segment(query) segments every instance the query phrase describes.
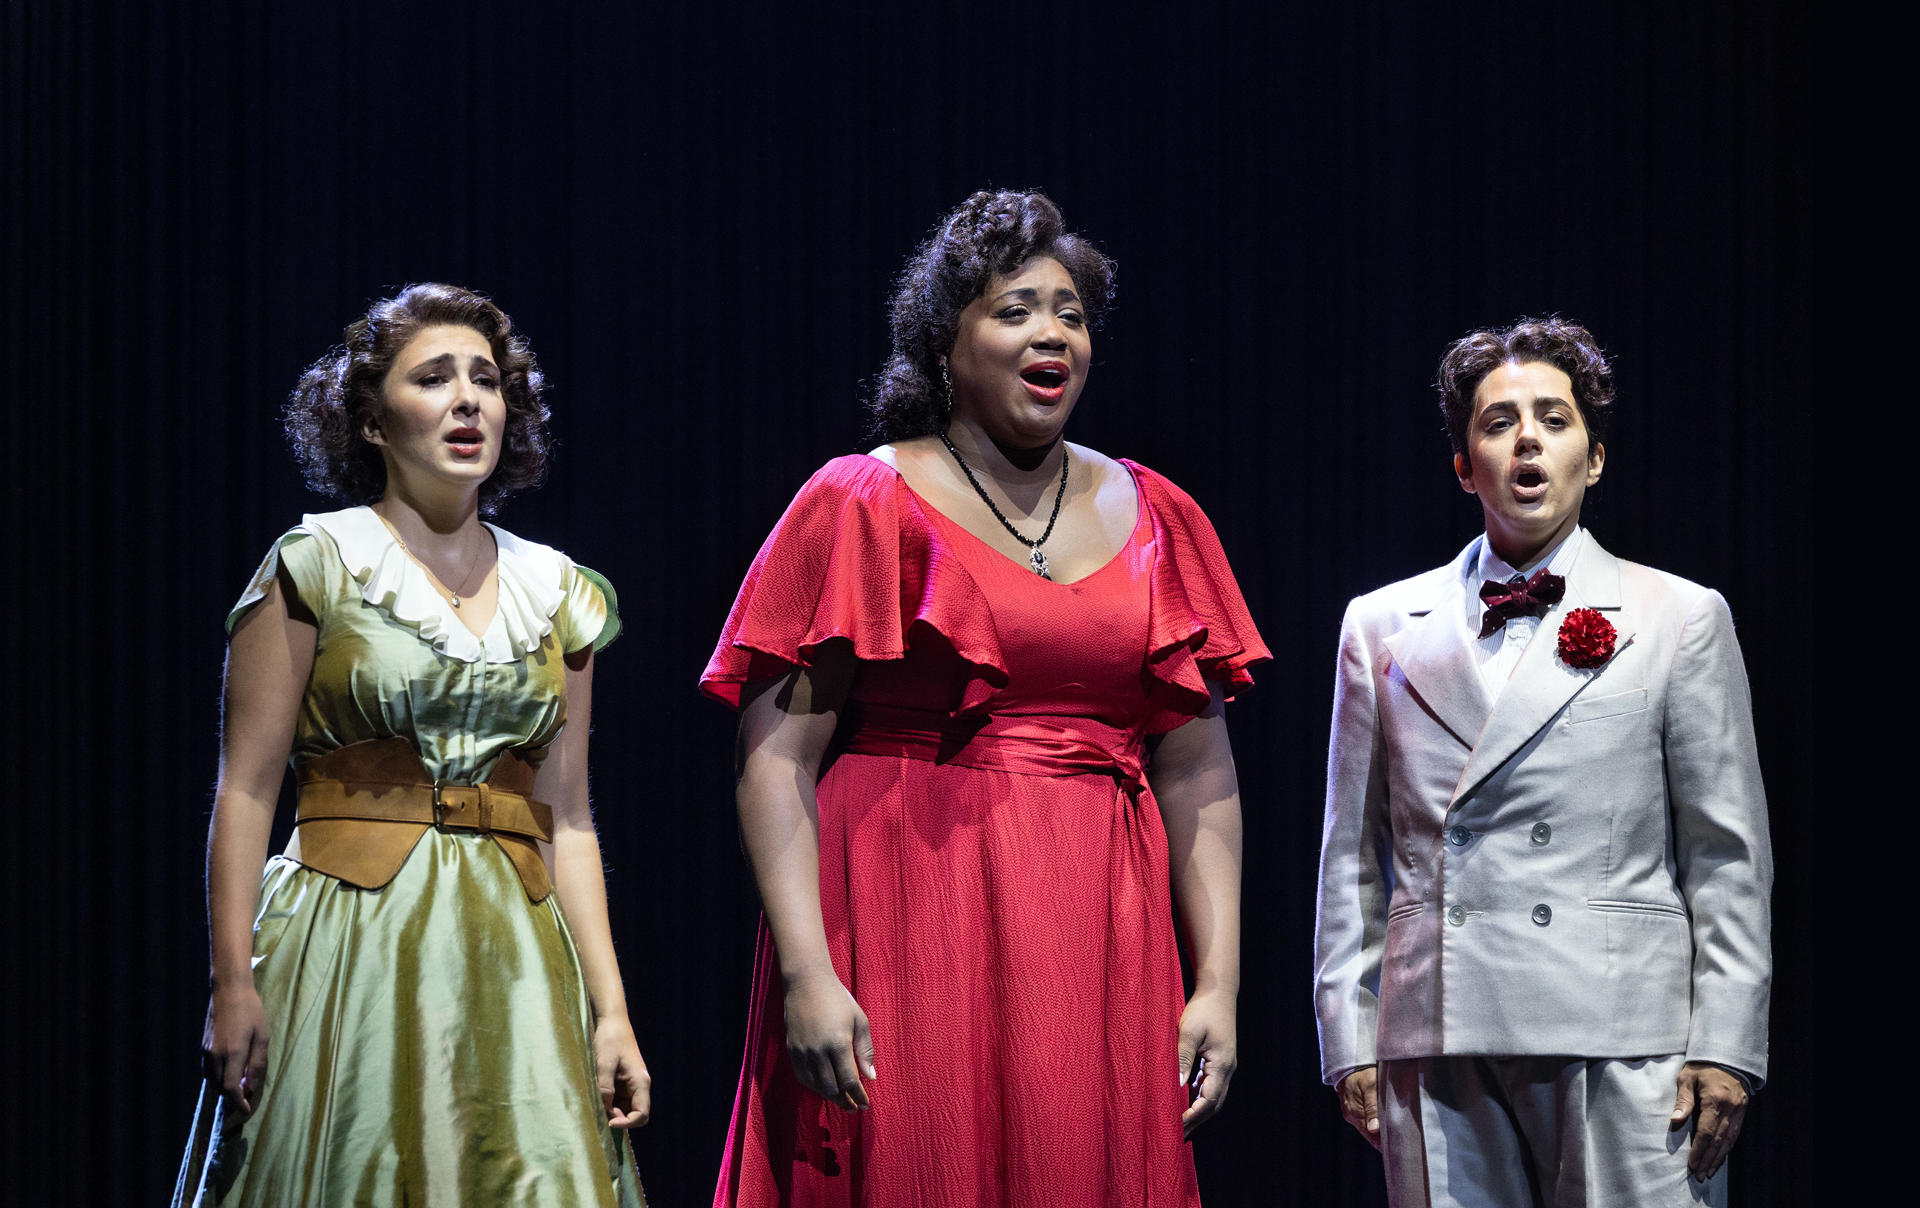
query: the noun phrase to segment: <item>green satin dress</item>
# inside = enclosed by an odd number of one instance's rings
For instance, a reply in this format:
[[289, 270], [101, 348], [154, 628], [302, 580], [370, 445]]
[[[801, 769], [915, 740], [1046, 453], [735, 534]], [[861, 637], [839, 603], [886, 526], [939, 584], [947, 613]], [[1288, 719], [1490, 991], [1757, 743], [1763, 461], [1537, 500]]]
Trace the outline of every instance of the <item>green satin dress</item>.
[[[256, 1111], [240, 1128], [230, 1128], [217, 1090], [204, 1089], [174, 1194], [174, 1205], [521, 1205], [638, 1207], [645, 1200], [626, 1137], [609, 1128], [596, 1087], [591, 1010], [578, 957], [556, 894], [533, 904], [508, 858], [490, 837], [428, 829], [394, 880], [376, 891], [358, 889], [280, 855], [266, 865], [254, 932], [253, 973], [270, 1022], [267, 1075]], [[300, 707], [291, 759], [294, 766], [351, 742], [400, 735], [412, 738], [428, 770], [444, 783], [476, 784], [508, 748], [536, 760], [567, 721], [563, 654], [608, 644], [620, 630], [615, 595], [605, 580], [549, 548], [492, 528], [498, 544], [499, 611], [484, 637], [473, 636], [369, 508], [308, 516], [278, 541], [228, 619], [228, 628], [265, 595], [281, 565], [319, 624], [314, 664]]]

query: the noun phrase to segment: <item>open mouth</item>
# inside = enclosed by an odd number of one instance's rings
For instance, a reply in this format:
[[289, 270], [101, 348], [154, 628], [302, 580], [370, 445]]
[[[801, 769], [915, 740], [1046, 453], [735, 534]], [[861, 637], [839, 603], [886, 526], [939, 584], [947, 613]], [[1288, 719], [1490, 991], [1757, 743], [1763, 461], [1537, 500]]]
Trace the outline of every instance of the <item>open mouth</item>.
[[472, 456], [480, 451], [484, 443], [484, 436], [478, 429], [467, 427], [454, 430], [446, 436], [445, 441], [456, 454], [464, 456]]
[[1042, 362], [1022, 368], [1020, 375], [1029, 392], [1041, 400], [1051, 402], [1056, 401], [1064, 395], [1065, 388], [1070, 378], [1070, 371], [1063, 362]]
[[1527, 500], [1536, 499], [1545, 494], [1547, 483], [1547, 477], [1542, 470], [1535, 466], [1528, 465], [1519, 467], [1512, 478], [1516, 496]]

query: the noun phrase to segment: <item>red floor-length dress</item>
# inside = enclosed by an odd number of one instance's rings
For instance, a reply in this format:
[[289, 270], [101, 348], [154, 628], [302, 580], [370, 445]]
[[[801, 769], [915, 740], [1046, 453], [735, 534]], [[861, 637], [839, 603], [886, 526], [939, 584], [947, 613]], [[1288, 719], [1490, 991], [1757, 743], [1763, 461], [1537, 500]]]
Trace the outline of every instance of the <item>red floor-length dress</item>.
[[1132, 462], [1140, 515], [1124, 548], [1096, 573], [1066, 585], [1041, 579], [932, 509], [884, 462], [858, 454], [831, 461], [800, 492], [754, 561], [701, 683], [706, 692], [737, 707], [742, 684], [807, 664], [825, 643], [848, 642], [860, 665], [818, 788], [821, 904], [835, 971], [870, 1018], [878, 1072], [867, 1113], [845, 1112], [799, 1086], [784, 1050], [783, 991], [769, 933], [762, 922], [746, 1052], [715, 1205], [1197, 1205], [1192, 1151], [1182, 1140], [1176, 1028], [1184, 1002], [1171, 903], [1167, 838], [1145, 771], [1147, 737], [1178, 727], [1207, 704], [1209, 677], [1231, 694], [1252, 682], [1246, 668], [1268, 658], [1210, 524], [1189, 496]]

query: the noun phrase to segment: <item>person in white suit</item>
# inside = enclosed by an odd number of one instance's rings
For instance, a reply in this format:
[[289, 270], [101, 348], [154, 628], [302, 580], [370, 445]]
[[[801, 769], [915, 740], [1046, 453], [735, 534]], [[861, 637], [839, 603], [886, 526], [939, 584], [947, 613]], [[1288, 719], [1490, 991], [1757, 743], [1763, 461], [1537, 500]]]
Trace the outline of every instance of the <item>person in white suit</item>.
[[1552, 317], [1466, 335], [1445, 353], [1438, 380], [1460, 486], [1481, 504], [1486, 530], [1448, 564], [1354, 599], [1343, 621], [1334, 701], [1316, 933], [1316, 994], [1323, 1072], [1347, 1119], [1383, 1153], [1391, 1204], [1486, 1207], [1725, 1203], [1725, 1158], [1766, 1070], [1771, 856], [1745, 669], [1727, 602], [1715, 591], [1609, 554], [1579, 523], [1585, 493], [1601, 479], [1614, 380], [1606, 358], [1584, 327]]

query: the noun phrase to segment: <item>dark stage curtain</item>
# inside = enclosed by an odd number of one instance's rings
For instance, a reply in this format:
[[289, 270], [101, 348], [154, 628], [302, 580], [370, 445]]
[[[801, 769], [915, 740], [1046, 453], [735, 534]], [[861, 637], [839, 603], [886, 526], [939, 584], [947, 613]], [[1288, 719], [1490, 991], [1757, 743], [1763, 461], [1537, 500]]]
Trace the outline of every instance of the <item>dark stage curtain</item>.
[[[1159, 11], [926, 3], [768, 16], [746, 8], [387, 4], [201, 6], [8, 0], [0, 30], [6, 376], [4, 630], [11, 644], [4, 765], [17, 775], [7, 875], [5, 1171], [12, 1203], [154, 1203], [169, 1185], [195, 1090], [206, 967], [201, 868], [215, 752], [223, 615], [275, 534], [324, 502], [303, 492], [276, 428], [279, 400], [369, 298], [413, 279], [448, 279], [492, 292], [530, 335], [552, 378], [560, 452], [553, 483], [501, 519], [603, 571], [620, 590], [628, 630], [601, 660], [593, 768], [618, 944], [656, 1099], [638, 1154], [660, 1204], [709, 1197], [740, 1060], [756, 899], [738, 850], [730, 796], [731, 714], [696, 698], [693, 684], [751, 555], [795, 488], [826, 458], [861, 447], [859, 399], [885, 353], [889, 279], [935, 217], [980, 185], [1042, 186], [1120, 261], [1120, 296], [1070, 436], [1170, 474], [1211, 512], [1277, 660], [1231, 717], [1248, 823], [1242, 1066], [1226, 1115], [1196, 1142], [1208, 1204], [1379, 1204], [1378, 1164], [1318, 1084], [1308, 974], [1335, 630], [1349, 596], [1440, 562], [1477, 532], [1478, 510], [1455, 486], [1428, 383], [1445, 342], [1471, 327], [1556, 310], [1589, 323], [1618, 355], [1620, 414], [1589, 525], [1613, 551], [1722, 588], [1739, 618], [1775, 817], [1794, 820], [1811, 797], [1810, 515], [1811, 35], [1803, 5], [1188, 5]], [[1734, 1158], [1735, 1195], [1746, 1205], [1805, 1203], [1810, 1185], [1810, 832], [1779, 826], [1773, 1073]]]

